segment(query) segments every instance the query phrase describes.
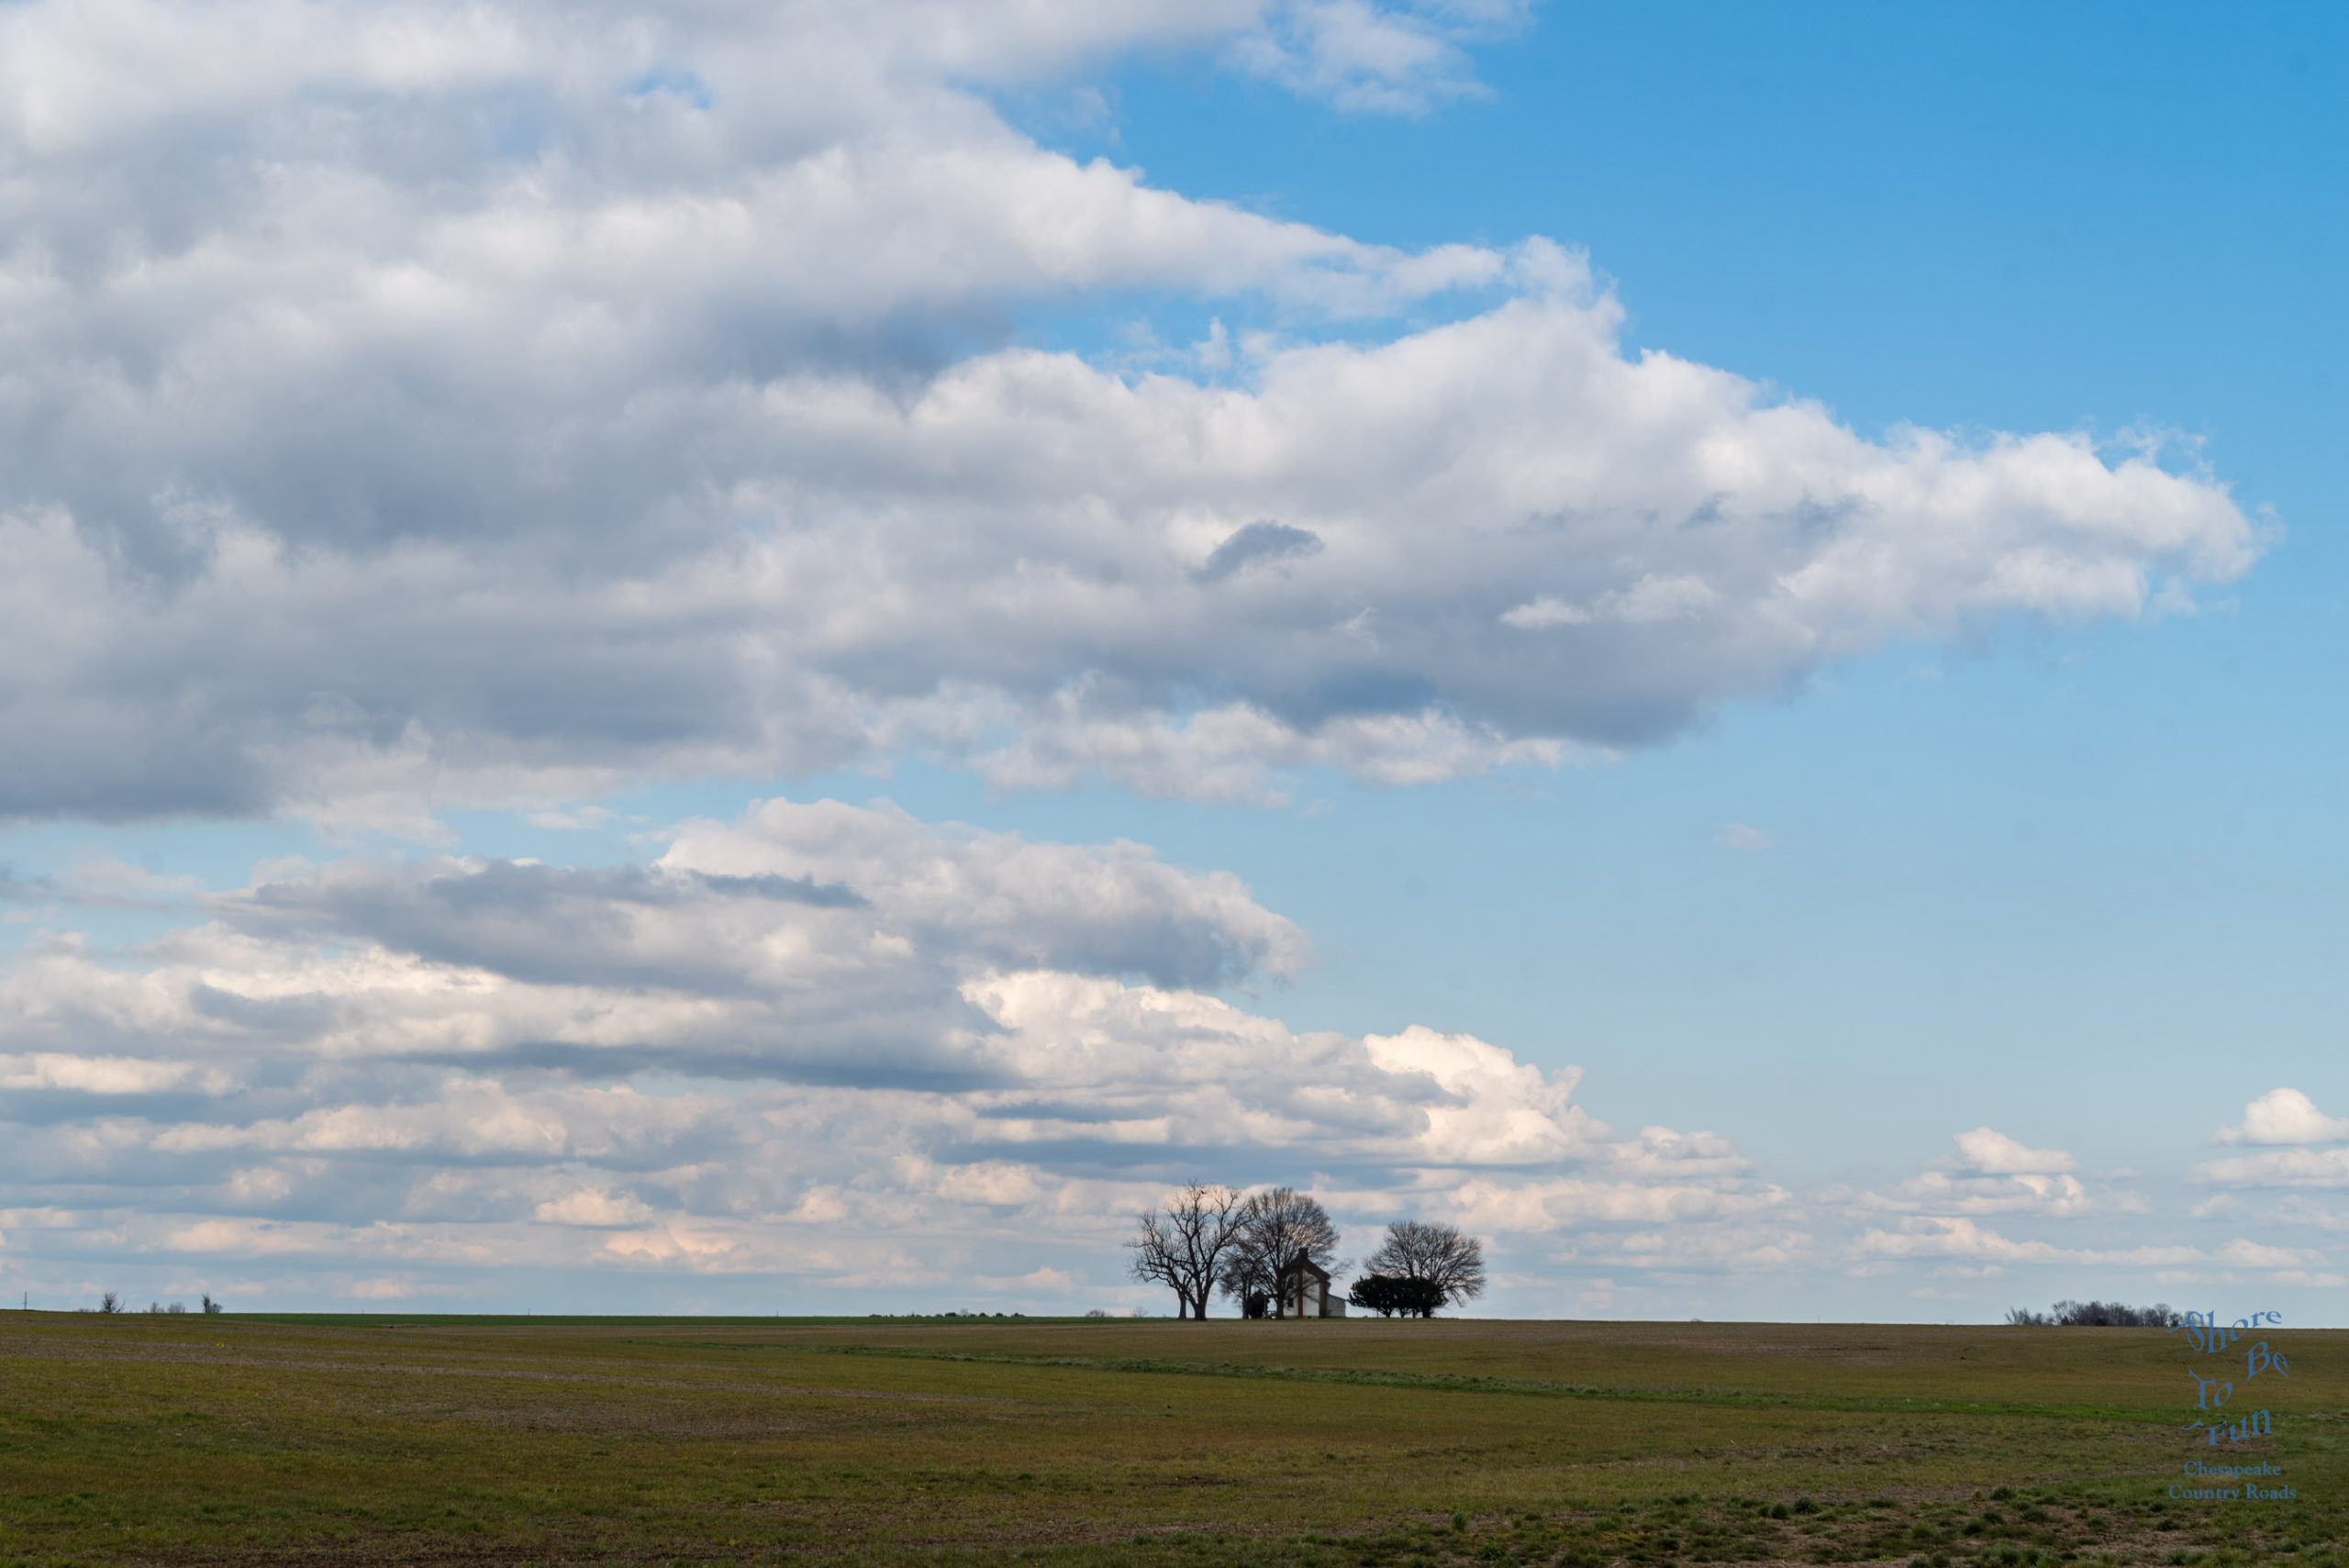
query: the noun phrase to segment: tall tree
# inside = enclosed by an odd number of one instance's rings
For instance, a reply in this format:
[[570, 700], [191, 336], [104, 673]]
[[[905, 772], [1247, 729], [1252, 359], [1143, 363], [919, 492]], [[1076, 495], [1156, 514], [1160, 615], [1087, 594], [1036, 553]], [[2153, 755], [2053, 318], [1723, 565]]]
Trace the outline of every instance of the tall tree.
[[1131, 1271], [1137, 1279], [1167, 1284], [1178, 1296], [1178, 1318], [1205, 1318], [1208, 1300], [1220, 1277], [1226, 1256], [1239, 1239], [1243, 1201], [1240, 1193], [1222, 1185], [1194, 1182], [1141, 1218], [1138, 1234], [1126, 1244], [1132, 1252]]
[[1424, 1281], [1434, 1288], [1435, 1299], [1421, 1315], [1431, 1314], [1433, 1305], [1447, 1301], [1460, 1306], [1483, 1293], [1486, 1282], [1480, 1241], [1451, 1225], [1404, 1219], [1391, 1223], [1381, 1247], [1365, 1261], [1365, 1266], [1377, 1274]]
[[1341, 1237], [1323, 1207], [1310, 1196], [1283, 1186], [1251, 1195], [1241, 1207], [1240, 1235], [1221, 1276], [1225, 1291], [1245, 1302], [1251, 1294], [1269, 1293], [1276, 1317], [1285, 1316], [1286, 1302], [1280, 1286], [1291, 1271], [1307, 1260], [1330, 1272], [1340, 1266], [1333, 1258]]

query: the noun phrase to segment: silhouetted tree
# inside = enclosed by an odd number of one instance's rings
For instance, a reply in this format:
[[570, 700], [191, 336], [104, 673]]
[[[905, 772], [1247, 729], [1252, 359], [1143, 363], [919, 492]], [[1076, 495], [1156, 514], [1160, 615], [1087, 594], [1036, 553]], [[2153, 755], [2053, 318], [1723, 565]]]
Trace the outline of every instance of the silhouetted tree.
[[103, 1295], [99, 1308], [100, 1313], [112, 1314], [123, 1312], [124, 1307], [117, 1293], [109, 1291]]
[[1167, 1200], [1163, 1208], [1147, 1211], [1139, 1221], [1139, 1234], [1126, 1244], [1133, 1253], [1130, 1269], [1137, 1279], [1167, 1284], [1178, 1296], [1178, 1318], [1205, 1317], [1209, 1297], [1219, 1281], [1225, 1258], [1241, 1234], [1241, 1195], [1226, 1186], [1193, 1182]]
[[1437, 1300], [1419, 1315], [1430, 1316], [1437, 1304], [1463, 1305], [1484, 1292], [1486, 1281], [1481, 1242], [1451, 1225], [1404, 1219], [1390, 1224], [1383, 1244], [1364, 1262], [1375, 1273], [1402, 1279], [1423, 1281], [1434, 1287]]
[[1356, 1306], [1378, 1312], [1383, 1318], [1399, 1314], [1428, 1318], [1445, 1301], [1443, 1291], [1431, 1281], [1407, 1276], [1374, 1273], [1356, 1280], [1348, 1294], [1348, 1299]]
[[1309, 1261], [1328, 1272], [1340, 1266], [1333, 1259], [1341, 1236], [1321, 1206], [1310, 1196], [1283, 1186], [1250, 1195], [1241, 1206], [1239, 1233], [1220, 1276], [1224, 1291], [1245, 1304], [1252, 1295], [1270, 1296], [1275, 1317], [1286, 1316], [1286, 1304], [1280, 1290], [1281, 1281], [1301, 1262]]

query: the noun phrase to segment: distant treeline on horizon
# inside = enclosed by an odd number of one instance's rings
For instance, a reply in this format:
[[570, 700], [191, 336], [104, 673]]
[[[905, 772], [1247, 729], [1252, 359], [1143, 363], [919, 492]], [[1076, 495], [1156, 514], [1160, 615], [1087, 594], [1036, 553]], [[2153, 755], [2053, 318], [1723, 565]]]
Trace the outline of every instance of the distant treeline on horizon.
[[2046, 1314], [2018, 1307], [2009, 1310], [2005, 1320], [2010, 1326], [2033, 1326], [2158, 1327], [2167, 1329], [2179, 1325], [2184, 1315], [2164, 1303], [2146, 1307], [2134, 1307], [2118, 1303], [2057, 1301]]

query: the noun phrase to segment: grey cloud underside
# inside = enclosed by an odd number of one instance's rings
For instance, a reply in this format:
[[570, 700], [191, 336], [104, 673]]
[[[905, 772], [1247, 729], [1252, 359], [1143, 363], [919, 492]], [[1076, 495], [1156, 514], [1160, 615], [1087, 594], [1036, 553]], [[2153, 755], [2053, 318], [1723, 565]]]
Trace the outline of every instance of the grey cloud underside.
[[[364, 945], [391, 955], [572, 995], [590, 1012], [617, 991], [670, 999], [643, 1034], [616, 1022], [571, 1039], [468, 1031], [400, 1046], [398, 1059], [484, 1073], [537, 1071], [608, 1081], [645, 1073], [955, 1093], [1014, 1086], [1018, 1077], [973, 1046], [999, 1028], [958, 989], [974, 969], [1035, 965], [1187, 984], [1241, 981], [1264, 965], [1294, 966], [1307, 951], [1293, 927], [1252, 906], [1228, 878], [1194, 878], [1125, 851], [1090, 853], [975, 835], [939, 852], [952, 870], [957, 918], [906, 890], [883, 887], [880, 906], [841, 883], [767, 872], [731, 876], [669, 867], [579, 871], [500, 862], [345, 862], [311, 880], [270, 884], [213, 904], [218, 930], [275, 944]], [[296, 1051], [323, 1035], [367, 1028], [384, 999], [306, 993], [250, 997], [198, 982], [186, 991], [189, 1012], [252, 1041]], [[881, 822], [901, 851], [922, 837], [901, 818], [841, 808], [777, 806], [765, 809], [763, 825]], [[786, 832], [761, 835], [760, 847], [791, 853]]]
[[[764, 473], [704, 475], [696, 489], [736, 490], [760, 531], [744, 537], [735, 516], [631, 518], [673, 555], [651, 574], [611, 575], [551, 548], [429, 541], [351, 556], [328, 546], [281, 543], [238, 582], [220, 557], [177, 584], [128, 584], [79, 528], [56, 518], [18, 523], [16, 553], [54, 562], [14, 627], [50, 652], [13, 661], [4, 699], [13, 732], [35, 740], [0, 764], [0, 799], [12, 810], [117, 816], [156, 810], [265, 810], [431, 763], [483, 778], [489, 796], [674, 771], [836, 768], [913, 747], [964, 755], [1052, 719], [1061, 702], [1075, 727], [1237, 703], [1306, 738], [1342, 720], [1441, 713], [1499, 738], [1637, 743], [1664, 737], [1720, 699], [1774, 690], [1898, 628], [1932, 634], [2028, 607], [2043, 588], [2059, 614], [2134, 609], [2163, 561], [2188, 575], [2232, 571], [2221, 517], [2213, 566], [2198, 524], [2172, 549], [2082, 531], [2051, 570], [2036, 519], [2003, 519], [2013, 540], [1958, 539], [1954, 575], [1900, 557], [1913, 520], [1876, 513], [1877, 538], [1765, 507], [1732, 523], [1516, 517], [1495, 496], [1470, 517], [1396, 472], [1383, 499], [1347, 496], [1322, 474], [1297, 474], [1288, 501], [1315, 507], [1323, 550], [1217, 554], [1195, 575], [1174, 512], [1215, 503], [1174, 472], [1119, 498], [1108, 476], [1031, 469], [1016, 492], [981, 473], [922, 496], [823, 491], [781, 450], [801, 439], [787, 418], [772, 424]], [[871, 457], [874, 474], [902, 475], [923, 439], [896, 420]], [[2084, 453], [2052, 451], [2046, 466], [2104, 471]], [[1826, 579], [1809, 602], [1788, 587], [1809, 573]], [[1438, 465], [1478, 467], [1477, 454], [1453, 450]], [[295, 533], [263, 526], [239, 550]], [[2034, 576], [2010, 590], [2009, 553]], [[1090, 373], [1025, 364], [1047, 380]], [[19, 493], [25, 517], [54, 497]], [[2199, 504], [2183, 481], [2162, 500]]]
[[[1079, 847], [920, 824], [894, 808], [774, 801], [735, 824], [692, 824], [655, 865], [582, 869], [493, 860], [348, 861], [207, 900], [212, 926], [157, 943], [147, 962], [193, 966], [182, 995], [187, 1045], [199, 1049], [212, 1029], [248, 1046], [306, 1051], [322, 1040], [370, 1040], [362, 1053], [492, 1070], [537, 1068], [607, 1078], [646, 1072], [959, 1091], [1009, 1081], [976, 1045], [999, 1028], [961, 994], [973, 973], [1027, 968], [1141, 980], [1172, 987], [1229, 984], [1307, 963], [1310, 949], [1294, 924], [1256, 906], [1237, 878], [1170, 867], [1137, 845]], [[604, 1018], [567, 1036], [532, 1030], [529, 1007], [491, 1033], [438, 1018], [415, 1035], [400, 1032], [413, 984], [518, 987], [548, 1000], [545, 1018]], [[157, 1048], [106, 1006], [84, 1014], [37, 1012], [17, 1023], [23, 1049]], [[297, 962], [262, 986], [239, 989], [213, 982], [196, 954], [248, 950]], [[415, 979], [359, 982], [330, 955], [357, 951]], [[643, 1027], [632, 1029], [613, 997], [644, 998]]]
[[[505, 862], [417, 862], [363, 879], [350, 875], [266, 884], [217, 906], [223, 920], [239, 930], [321, 940], [363, 940], [437, 962], [478, 967], [512, 978], [540, 984], [613, 984], [709, 993], [751, 988], [739, 954], [722, 940], [746, 922], [761, 924], [762, 905], [781, 902], [804, 906], [811, 929], [865, 929], [865, 900], [850, 888], [779, 875], [715, 876], [635, 867], [582, 870]], [[712, 941], [646, 942], [643, 916], [650, 911], [705, 919]], [[851, 1017], [871, 997], [834, 997], [831, 1011]], [[908, 975], [884, 977], [883, 987], [902, 986]]]
[[1251, 566], [1318, 552], [1323, 548], [1321, 539], [1309, 531], [1266, 520], [1248, 524], [1222, 541], [1193, 574], [1197, 582], [1217, 584]]
[[58, 890], [52, 878], [38, 877], [28, 880], [18, 876], [12, 866], [0, 862], [0, 902], [21, 903], [45, 902], [56, 896]]
[[[542, 1073], [582, 1082], [627, 1080], [647, 1075], [718, 1082], [760, 1082], [858, 1090], [903, 1090], [950, 1095], [1010, 1089], [1017, 1082], [992, 1069], [938, 1060], [935, 1040], [953, 1029], [985, 1029], [988, 1020], [941, 997], [930, 1017], [861, 1018], [811, 1020], [796, 1012], [763, 1029], [747, 1022], [705, 1042], [674, 1040], [656, 1044], [585, 1045], [563, 1040], [519, 1040], [477, 1051], [418, 1051], [407, 1058], [414, 1062], [509, 1077]], [[810, 1054], [807, 1048], [812, 1038], [830, 1049]]]
[[[930, 753], [1018, 787], [1058, 787], [1091, 771], [1154, 794], [1262, 795], [1267, 769], [1317, 762], [1396, 783], [1670, 735], [1718, 703], [1783, 689], [1892, 635], [1961, 635], [2008, 616], [2132, 615], [2165, 586], [2239, 574], [2255, 540], [2220, 486], [2058, 437], [1860, 439], [1819, 410], [1669, 355], [1628, 361], [1584, 265], [1546, 242], [1401, 253], [1148, 187], [1136, 173], [1040, 150], [957, 82], [1038, 80], [1140, 44], [1204, 41], [1307, 92], [1428, 95], [1453, 61], [1435, 11], [1344, 8], [1349, 28], [1391, 29], [1397, 72], [1375, 92], [1297, 40], [1335, 38], [1329, 6], [1163, 7], [930, 28], [902, 8], [810, 6], [613, 12], [601, 30], [523, 3], [459, 9], [406, 0], [354, 21], [252, 0], [94, 15], [42, 0], [0, 18], [0, 812], [106, 817], [284, 810], [403, 821], [439, 803], [573, 796], [651, 775], [796, 773]], [[1257, 314], [1281, 328], [1213, 378], [1108, 371], [1005, 345], [1010, 312], [1141, 292]], [[1396, 334], [1366, 348], [1315, 340], [1336, 321]], [[1460, 319], [1405, 332], [1405, 312]]]

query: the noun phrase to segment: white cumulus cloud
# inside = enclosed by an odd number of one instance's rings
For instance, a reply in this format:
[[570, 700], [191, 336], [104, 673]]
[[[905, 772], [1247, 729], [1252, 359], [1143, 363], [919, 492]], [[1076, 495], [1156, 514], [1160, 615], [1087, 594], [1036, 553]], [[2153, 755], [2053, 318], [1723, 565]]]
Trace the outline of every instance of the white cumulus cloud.
[[2327, 1117], [2304, 1092], [2279, 1086], [2247, 1104], [2243, 1122], [2221, 1129], [2212, 1140], [2217, 1143], [2266, 1145], [2349, 1141], [2349, 1118]]

